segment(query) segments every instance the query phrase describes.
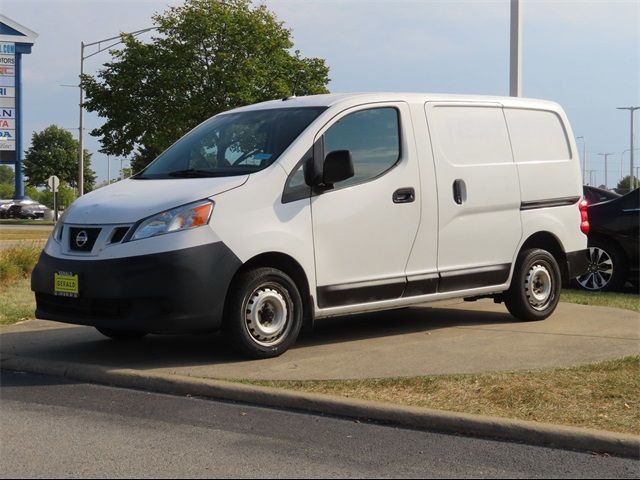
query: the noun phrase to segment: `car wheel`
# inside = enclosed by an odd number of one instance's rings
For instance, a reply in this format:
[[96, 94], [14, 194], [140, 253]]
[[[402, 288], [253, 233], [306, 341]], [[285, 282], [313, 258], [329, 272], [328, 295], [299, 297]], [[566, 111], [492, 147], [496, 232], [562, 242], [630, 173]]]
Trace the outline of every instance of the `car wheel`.
[[300, 332], [303, 316], [303, 303], [298, 287], [288, 275], [278, 269], [270, 268], [259, 268], [241, 273], [232, 286], [225, 307], [225, 318], [223, 326], [228, 337], [242, 354], [251, 358], [267, 358], [279, 356], [294, 344]]
[[105, 336], [113, 340], [120, 341], [133, 341], [141, 339], [148, 334], [145, 332], [106, 328], [96, 327], [96, 330]]
[[614, 243], [601, 239], [597, 239], [590, 243], [589, 250], [589, 271], [575, 280], [580, 288], [589, 291], [604, 291], [617, 290], [623, 287], [626, 277], [626, 268], [624, 264], [624, 257], [622, 252]]
[[509, 312], [515, 317], [524, 321], [542, 320], [550, 316], [556, 309], [560, 295], [562, 279], [560, 269], [554, 257], [547, 251], [540, 249], [529, 249], [519, 253], [510, 287], [504, 297], [505, 303]]

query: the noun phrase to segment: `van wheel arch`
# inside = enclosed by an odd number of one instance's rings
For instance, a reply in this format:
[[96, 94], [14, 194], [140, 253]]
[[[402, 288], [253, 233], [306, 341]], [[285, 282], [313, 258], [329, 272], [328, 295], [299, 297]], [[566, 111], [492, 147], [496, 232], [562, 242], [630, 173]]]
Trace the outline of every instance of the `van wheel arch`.
[[294, 280], [300, 291], [303, 302], [303, 331], [308, 331], [313, 329], [314, 321], [314, 302], [310, 292], [309, 282], [302, 266], [291, 256], [278, 252], [268, 252], [257, 255], [246, 262], [238, 269], [231, 282], [226, 295], [225, 304], [226, 304], [233, 289], [235, 284], [242, 274], [250, 270], [254, 270], [262, 267], [278, 269], [285, 273]]
[[516, 257], [517, 259], [523, 251], [536, 248], [542, 249], [548, 251], [554, 258], [560, 268], [563, 284], [568, 285], [570, 281], [566, 253], [562, 244], [558, 238], [552, 233], [545, 231], [541, 231], [530, 236], [522, 245]]

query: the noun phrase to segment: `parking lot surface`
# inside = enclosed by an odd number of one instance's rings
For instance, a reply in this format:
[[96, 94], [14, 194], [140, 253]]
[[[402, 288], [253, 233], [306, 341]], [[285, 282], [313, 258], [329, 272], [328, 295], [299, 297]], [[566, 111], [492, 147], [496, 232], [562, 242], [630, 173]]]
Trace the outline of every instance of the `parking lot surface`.
[[0, 358], [18, 356], [41, 360], [99, 365], [108, 368], [125, 368], [157, 373], [174, 374], [216, 379], [257, 379], [290, 380], [378, 378], [528, 369], [569, 366], [640, 353], [640, 314], [626, 310], [561, 303], [553, 316], [541, 322], [518, 322], [506, 312], [504, 306], [485, 301], [470, 303], [451, 301], [418, 307], [318, 321], [315, 331], [302, 337], [296, 346], [279, 358], [256, 361], [244, 360], [232, 351], [223, 338], [217, 335], [181, 336], [150, 335], [138, 343], [119, 343], [106, 339], [93, 329], [37, 320], [2, 328], [0, 332]]

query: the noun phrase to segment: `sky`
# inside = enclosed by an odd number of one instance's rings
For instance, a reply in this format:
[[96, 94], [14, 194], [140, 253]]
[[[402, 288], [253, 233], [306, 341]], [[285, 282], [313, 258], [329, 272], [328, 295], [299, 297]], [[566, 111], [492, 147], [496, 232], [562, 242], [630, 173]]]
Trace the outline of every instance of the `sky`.
[[[324, 58], [330, 68], [330, 92], [395, 91], [500, 95], [509, 95], [509, 0], [263, 0], [266, 4], [292, 32], [295, 46], [304, 56]], [[523, 96], [553, 100], [561, 104], [567, 113], [575, 135], [586, 139], [587, 169], [594, 170], [594, 184], [604, 184], [604, 158], [597, 153], [610, 153], [608, 173], [609, 187], [615, 186], [621, 175], [621, 153], [630, 146], [630, 113], [615, 108], [628, 105], [640, 106], [640, 0], [520, 0], [523, 19]], [[33, 132], [54, 124], [70, 129], [77, 139], [79, 88], [60, 86], [78, 84], [80, 41], [91, 42], [152, 26], [151, 15], [183, 2], [176, 0], [0, 0], [0, 12], [39, 34], [32, 54], [24, 59], [24, 144], [28, 147]], [[107, 157], [98, 152], [101, 144], [87, 133], [102, 123], [92, 112], [85, 115], [85, 146], [93, 153], [92, 166], [101, 181], [107, 179]], [[107, 51], [85, 60], [85, 72], [94, 75], [110, 57]], [[118, 175], [121, 160], [112, 158], [112, 178]], [[629, 151], [624, 156], [624, 174], [629, 172]], [[577, 140], [581, 157], [584, 142]], [[635, 164], [640, 165], [640, 153], [638, 149]], [[636, 125], [640, 124], [640, 115], [636, 113]]]

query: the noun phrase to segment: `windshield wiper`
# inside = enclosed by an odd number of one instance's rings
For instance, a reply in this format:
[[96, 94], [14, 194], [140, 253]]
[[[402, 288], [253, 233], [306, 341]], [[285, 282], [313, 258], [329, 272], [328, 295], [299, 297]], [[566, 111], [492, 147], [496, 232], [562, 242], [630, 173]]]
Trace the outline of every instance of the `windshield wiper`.
[[184, 170], [179, 170], [167, 173], [167, 175], [172, 177], [187, 178], [215, 177], [221, 175], [218, 173], [206, 170], [192, 169], [186, 169]]

